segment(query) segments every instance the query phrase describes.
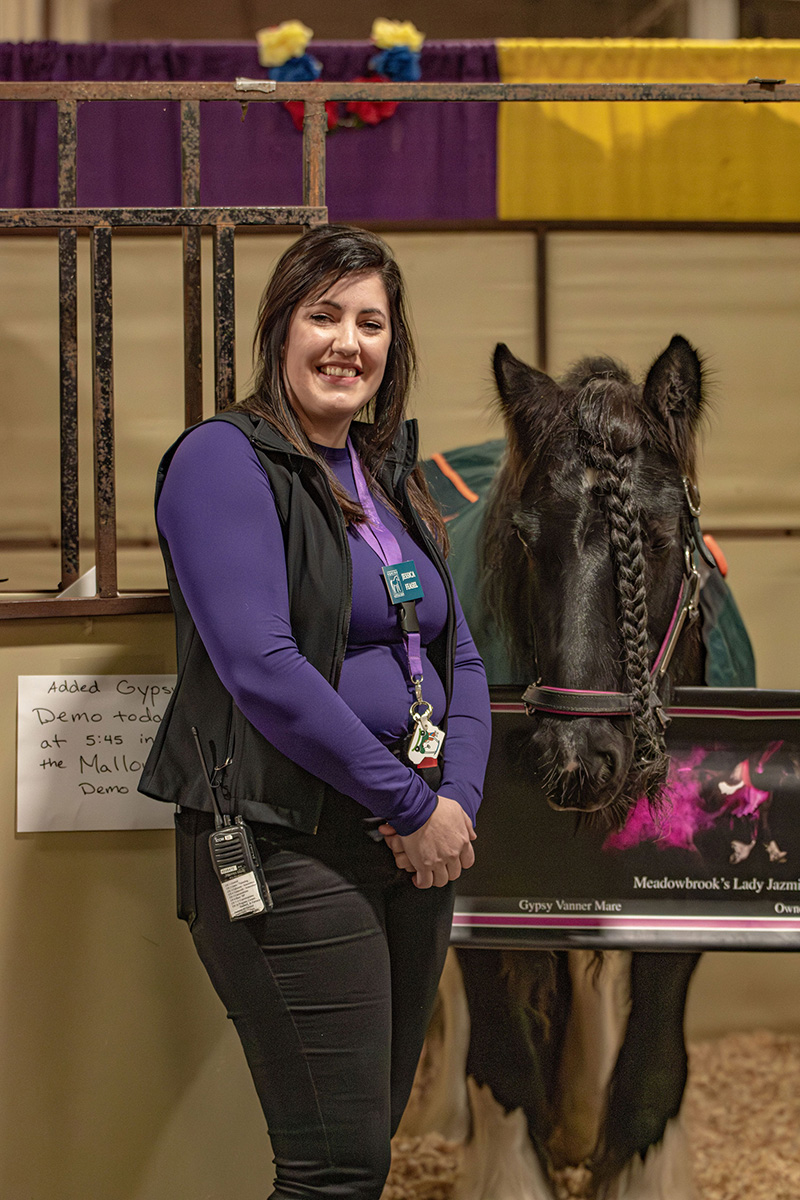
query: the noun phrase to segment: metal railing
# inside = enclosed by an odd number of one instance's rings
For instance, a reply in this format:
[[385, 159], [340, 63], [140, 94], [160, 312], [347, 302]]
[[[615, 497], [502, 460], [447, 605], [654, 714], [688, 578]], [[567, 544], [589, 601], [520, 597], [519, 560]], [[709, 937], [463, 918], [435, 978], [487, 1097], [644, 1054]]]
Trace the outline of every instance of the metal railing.
[[[679, 101], [769, 103], [800, 101], [800, 87], [775, 80], [753, 80], [746, 84], [386, 83], [275, 84], [264, 80], [239, 80], [234, 83], [204, 82], [0, 82], [0, 101], [55, 101], [58, 113], [58, 208], [0, 209], [0, 230], [51, 229], [58, 232], [59, 256], [61, 592], [79, 576], [77, 242], [78, 230], [88, 230], [91, 244], [91, 293], [93, 448], [95, 493], [94, 534], [97, 592], [94, 596], [62, 600], [54, 608], [52, 597], [0, 600], [0, 619], [170, 611], [166, 593], [119, 593], [117, 559], [113, 354], [112, 238], [114, 229], [181, 227], [183, 252], [184, 388], [186, 425], [202, 420], [201, 273], [201, 230], [212, 230], [215, 406], [218, 410], [235, 399], [234, 239], [236, 227], [281, 226], [309, 227], [327, 222], [325, 198], [327, 103], [366, 100], [524, 102], [581, 101], [650, 102]], [[77, 113], [79, 103], [116, 100], [181, 102], [181, 206], [159, 208], [77, 208]], [[200, 103], [223, 100], [235, 103], [302, 101], [304, 108], [303, 141], [303, 203], [297, 206], [205, 207], [200, 206]]]

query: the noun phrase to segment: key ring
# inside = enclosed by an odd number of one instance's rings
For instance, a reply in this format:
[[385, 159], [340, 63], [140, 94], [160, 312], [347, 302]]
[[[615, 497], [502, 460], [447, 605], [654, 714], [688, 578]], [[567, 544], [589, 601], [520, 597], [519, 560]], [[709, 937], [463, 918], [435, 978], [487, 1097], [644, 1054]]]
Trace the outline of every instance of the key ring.
[[[410, 715], [416, 723], [420, 724], [429, 719], [433, 711], [433, 707], [431, 703], [420, 699], [415, 701], [410, 708]], [[423, 709], [422, 716], [418, 711], [414, 711], [418, 709]]]

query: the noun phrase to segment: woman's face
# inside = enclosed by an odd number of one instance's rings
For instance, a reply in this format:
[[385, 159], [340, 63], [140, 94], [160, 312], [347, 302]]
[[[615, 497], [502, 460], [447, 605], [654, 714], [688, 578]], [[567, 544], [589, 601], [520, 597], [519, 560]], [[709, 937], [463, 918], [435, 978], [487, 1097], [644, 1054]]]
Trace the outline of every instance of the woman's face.
[[327, 289], [320, 298], [301, 300], [291, 316], [284, 352], [284, 370], [290, 401], [309, 439], [321, 445], [344, 447], [352, 418], [376, 393], [383, 377], [392, 335], [389, 305], [384, 285], [378, 273], [357, 273], [346, 276]]

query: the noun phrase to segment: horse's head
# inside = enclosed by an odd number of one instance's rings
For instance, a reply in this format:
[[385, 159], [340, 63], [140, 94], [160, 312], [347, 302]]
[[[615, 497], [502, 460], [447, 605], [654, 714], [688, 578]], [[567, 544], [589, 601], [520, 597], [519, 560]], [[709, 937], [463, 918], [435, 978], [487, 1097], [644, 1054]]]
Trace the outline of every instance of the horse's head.
[[[657, 671], [666, 651], [673, 652], [669, 670], [673, 682], [700, 682], [701, 644], [694, 617], [697, 581], [691, 559], [696, 536], [695, 437], [703, 406], [701, 362], [687, 340], [676, 336], [650, 369], [643, 386], [634, 383], [626, 369], [606, 357], [582, 359], [558, 382], [517, 360], [502, 343], [495, 351], [494, 368], [508, 435], [508, 451], [495, 485], [486, 520], [483, 555], [486, 604], [505, 634], [512, 660], [534, 684], [526, 694], [535, 722], [529, 747], [553, 807], [591, 812], [603, 809], [617, 823], [640, 794], [657, 802], [666, 776], [662, 700], [667, 673]], [[673, 634], [679, 621], [684, 627], [675, 647]]]

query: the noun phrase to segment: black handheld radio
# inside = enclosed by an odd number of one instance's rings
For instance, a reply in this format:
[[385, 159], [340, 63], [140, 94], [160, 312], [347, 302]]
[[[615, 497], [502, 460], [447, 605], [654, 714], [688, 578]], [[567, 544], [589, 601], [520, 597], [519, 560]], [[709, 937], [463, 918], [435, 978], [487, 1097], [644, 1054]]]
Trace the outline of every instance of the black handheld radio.
[[214, 869], [220, 881], [231, 921], [261, 914], [273, 907], [273, 903], [252, 832], [239, 815], [232, 822], [230, 816], [221, 812], [214, 787], [207, 770], [197, 728], [191, 727], [204, 778], [208, 787], [215, 817], [215, 829], [209, 836], [209, 848]]

